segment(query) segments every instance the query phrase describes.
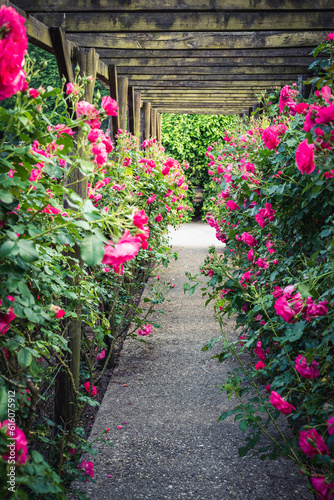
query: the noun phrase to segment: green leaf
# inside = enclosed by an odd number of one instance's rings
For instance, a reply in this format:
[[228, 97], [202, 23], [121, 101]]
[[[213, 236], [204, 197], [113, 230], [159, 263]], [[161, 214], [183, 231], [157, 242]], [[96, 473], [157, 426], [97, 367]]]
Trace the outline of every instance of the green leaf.
[[77, 220], [73, 222], [76, 227], [84, 228], [82, 229], [88, 230], [90, 229], [90, 225], [85, 221], [81, 220]]
[[0, 392], [0, 421], [3, 421], [7, 419], [8, 417], [8, 391], [3, 387]]
[[17, 356], [18, 362], [22, 367], [29, 367], [33, 359], [31, 354], [28, 349], [24, 348], [19, 351]]
[[2, 258], [8, 255], [9, 255], [15, 244], [13, 241], [6, 241], [2, 246], [1, 244], [0, 251], [0, 258]]
[[243, 457], [247, 455], [248, 451], [248, 447], [240, 447], [238, 450], [239, 457]]
[[0, 199], [2, 203], [9, 204], [13, 202], [14, 198], [12, 194], [8, 191], [2, 190], [0, 190]]
[[32, 453], [33, 462], [37, 464], [39, 464], [43, 462], [44, 460], [43, 456], [37, 451], [36, 450], [32, 450], [31, 455]]
[[34, 241], [21, 239], [17, 241], [20, 251], [20, 255], [23, 260], [27, 262], [32, 262], [39, 259], [39, 254], [35, 247]]
[[89, 175], [93, 173], [94, 171], [94, 163], [90, 161], [84, 160], [80, 160], [79, 168], [84, 175]]
[[46, 165], [44, 168], [44, 172], [48, 174], [51, 178], [56, 178], [58, 179], [62, 177], [64, 173], [60, 167], [54, 164], [52, 165]]
[[81, 248], [81, 258], [86, 264], [90, 266], [94, 266], [101, 262], [104, 255], [104, 243], [94, 235], [90, 235], [85, 237], [82, 243]]
[[37, 314], [30, 308], [24, 308], [24, 312], [27, 318], [30, 321], [34, 323], [39, 323], [39, 318]]

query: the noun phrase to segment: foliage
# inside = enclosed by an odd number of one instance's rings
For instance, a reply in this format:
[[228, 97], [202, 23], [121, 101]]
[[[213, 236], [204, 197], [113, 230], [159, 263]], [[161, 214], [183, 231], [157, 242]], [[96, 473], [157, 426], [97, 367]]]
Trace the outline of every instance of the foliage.
[[[220, 254], [212, 248], [201, 270], [209, 281], [202, 290], [214, 307], [221, 328], [223, 351], [215, 357], [221, 362], [233, 355], [237, 361], [237, 367], [220, 388], [230, 397], [234, 395], [238, 402], [236, 407], [220, 416], [221, 421], [231, 414], [247, 434], [245, 445], [238, 450], [241, 457], [254, 447], [262, 458], [290, 457], [299, 465], [301, 471], [310, 477], [313, 490], [320, 499], [331, 499], [334, 493], [333, 422], [334, 413], [333, 322], [334, 202], [333, 195], [334, 163], [333, 146], [334, 142], [333, 45], [334, 34], [330, 34], [325, 45], [331, 59], [321, 64], [323, 73], [320, 80], [315, 79], [319, 89], [307, 101], [293, 88], [287, 86], [270, 94], [265, 107], [266, 111], [257, 121], [253, 118], [241, 131], [237, 130], [221, 145], [211, 150], [212, 162], [210, 169], [212, 191], [216, 194], [206, 201], [208, 209], [207, 222], [216, 229], [217, 238], [226, 243], [226, 250]], [[239, 337], [232, 341], [227, 339], [224, 328], [224, 317], [235, 316]], [[292, 437], [280, 425], [282, 418], [287, 418], [294, 432]], [[264, 445], [259, 438], [264, 432], [272, 443]], [[210, 349], [219, 339], [212, 339], [204, 349]]]
[[[144, 144], [144, 150], [138, 151], [137, 139], [126, 133], [118, 137], [117, 146], [113, 149], [110, 139], [99, 127], [115, 103], [109, 100], [100, 102], [98, 94], [93, 105], [83, 102], [84, 88], [88, 78], [80, 78], [77, 71], [73, 88], [60, 89], [44, 83], [39, 67], [28, 58], [26, 68], [30, 82], [41, 80], [44, 88], [26, 88], [16, 94], [13, 107], [0, 107], [0, 304], [1, 410], [5, 409], [0, 416], [0, 496], [8, 498], [65, 498], [71, 482], [75, 479], [82, 481], [93, 480], [92, 463], [79, 463], [83, 451], [95, 452], [78, 423], [87, 405], [96, 406], [96, 386], [110, 362], [115, 344], [126, 334], [144, 341], [142, 337], [150, 332], [149, 315], [164, 300], [173, 285], [156, 282], [142, 309], [135, 302], [147, 278], [161, 262], [166, 267], [170, 258], [177, 258], [169, 250], [167, 242], [167, 225], [177, 226], [182, 219], [187, 219], [191, 206], [187, 201], [187, 184], [183, 170], [178, 162], [164, 155], [163, 147], [151, 140]], [[71, 405], [73, 416], [68, 427], [43, 411], [55, 400], [56, 414], [59, 418], [55, 388], [66, 377], [71, 381], [73, 396]], [[82, 323], [79, 384], [77, 388], [71, 363], [72, 347], [69, 332], [77, 319]], [[19, 435], [15, 449], [15, 493], [10, 494], [6, 482], [11, 467], [5, 452], [12, 431]], [[68, 106], [75, 110], [77, 114], [67, 115]], [[98, 438], [108, 441], [106, 432]], [[15, 413], [15, 426], [10, 422]]]
[[204, 156], [209, 145], [223, 138], [223, 131], [228, 127], [233, 125], [236, 119], [234, 116], [216, 115], [191, 115], [169, 114], [163, 114], [162, 125], [162, 141], [166, 149], [167, 154], [176, 158], [179, 162], [188, 161], [190, 165], [188, 174], [189, 178], [193, 184], [203, 186], [209, 179], [207, 172], [207, 163]]

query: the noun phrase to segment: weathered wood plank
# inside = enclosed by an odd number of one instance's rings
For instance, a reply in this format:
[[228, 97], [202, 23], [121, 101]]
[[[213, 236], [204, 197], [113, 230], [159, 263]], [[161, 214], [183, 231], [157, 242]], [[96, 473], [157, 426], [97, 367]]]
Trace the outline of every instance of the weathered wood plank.
[[151, 138], [155, 138], [157, 135], [157, 109], [151, 107]]
[[249, 89], [258, 92], [258, 90], [271, 88], [274, 86], [284, 85], [290, 82], [285, 80], [255, 80], [247, 78], [249, 79], [242, 81], [243, 80], [221, 81], [206, 81], [206, 82], [190, 80], [186, 81], [171, 81], [147, 80], [144, 82], [135, 82], [136, 90], [154, 90], [154, 91], [175, 89], [182, 90], [186, 89], [189, 90], [216, 90], [237, 91], [238, 89], [249, 90]]
[[74, 82], [74, 77], [71, 58], [71, 49], [65, 36], [65, 34], [61, 28], [57, 27], [50, 27], [49, 31], [56, 58], [59, 74], [61, 78], [64, 76], [67, 83]]
[[252, 98], [244, 98], [240, 99], [232, 98], [228, 99], [211, 98], [213, 99], [206, 98], [200, 99], [202, 98], [187, 98], [181, 99], [183, 98], [176, 99], [172, 96], [169, 98], [161, 98], [161, 100], [157, 99], [151, 99], [151, 104], [156, 106], [160, 104], [173, 104], [196, 105], [204, 105], [208, 104], [224, 105], [232, 103], [240, 104], [243, 103], [246, 107], [249, 103], [253, 103], [256, 99], [256, 97]]
[[[188, 97], [204, 96], [209, 97], [223, 96], [230, 97], [255, 96], [257, 92], [250, 90], [243, 90], [232, 92], [234, 91], [227, 91], [220, 89], [203, 89], [197, 92], [196, 89], [173, 89], [173, 96], [176, 97], [182, 98], [183, 96]], [[157, 91], [153, 89], [151, 90], [146, 90], [141, 92], [142, 96], [146, 99], [163, 97], [166, 96], [170, 96], [171, 90], [161, 89]]]
[[[191, 74], [190, 73], [182, 75], [182, 82], [202, 81], [212, 81], [217, 82], [222, 81], [226, 82], [239, 80], [248, 82], [250, 79], [255, 82], [258, 80], [267, 80], [277, 84], [280, 82], [296, 81], [296, 74], [288, 74], [284, 75], [278, 74], [256, 74], [248, 75], [244, 73], [242, 74]], [[180, 82], [180, 74], [139, 74], [131, 76], [131, 85], [143, 81], [148, 81], [153, 80], [158, 81], [176, 81]]]
[[255, 58], [282, 57], [286, 58], [295, 57], [308, 57], [311, 51], [311, 47], [295, 47], [273, 48], [263, 48], [259, 49], [253, 48], [231, 49], [208, 49], [204, 50], [200, 49], [176, 50], [170, 49], [151, 50], [143, 49], [114, 49], [97, 47], [101, 58], [119, 59], [142, 58], [150, 59], [161, 58], [246, 58], [250, 57]]
[[271, 30], [274, 25], [276, 30], [295, 30], [297, 27], [299, 31], [333, 29], [333, 10], [323, 11], [289, 11], [275, 10], [268, 12], [213, 12], [171, 12], [157, 13], [153, 12], [145, 13], [141, 12], [135, 13], [126, 12], [122, 13], [112, 12], [74, 13], [70, 12], [66, 14], [58, 13], [31, 13], [36, 19], [49, 26], [60, 26], [67, 32], [89, 32], [93, 33], [104, 32], [120, 32], [143, 31], [151, 32], [174, 31], [183, 32], [186, 26], [188, 31], [204, 31], [208, 32], [219, 31], [248, 31]]
[[158, 108], [158, 112], [164, 114], [162, 113], [175, 114], [193, 114], [216, 115], [236, 115], [240, 113], [243, 109], [234, 108], [230, 110], [216, 109], [199, 108], [195, 110], [192, 108], [176, 108], [162, 107]]
[[140, 118], [141, 98], [141, 94], [137, 92], [135, 92], [134, 95], [134, 135], [135, 135], [139, 134], [140, 130]]
[[46, 10], [54, 12], [60, 11], [65, 12], [84, 12], [105, 11], [150, 11], [155, 10], [159, 11], [178, 10], [205, 11], [228, 10], [232, 11], [243, 10], [271, 10], [275, 9], [288, 10], [294, 9], [301, 10], [315, 9], [319, 10], [331, 8], [333, 4], [330, 0], [318, 0], [316, 4], [313, 0], [271, 0], [229, 0], [214, 0], [209, 2], [205, 0], [152, 0], [148, 3], [147, 0], [131, 0], [131, 2], [120, 0], [100, 0], [97, 2], [94, 0], [77, 0], [71, 3], [66, 0], [56, 0], [46, 3], [45, 0], [15, 0], [18, 6], [27, 11], [32, 10], [42, 12]]
[[[110, 95], [118, 104], [118, 89], [117, 70], [116, 66], [112, 65], [108, 65], [108, 69], [109, 85]], [[119, 111], [117, 116], [111, 116], [109, 119], [109, 127], [111, 139], [114, 141], [115, 139], [115, 135], [120, 127], [119, 122]]]
[[157, 67], [201, 67], [205, 66], [216, 67], [235, 67], [239, 66], [244, 67], [250, 66], [267, 67], [301, 67], [306, 68], [315, 60], [313, 56], [300, 57], [264, 57], [260, 58], [254, 57], [231, 58], [207, 57], [197, 57], [173, 58], [168, 56], [155, 58], [110, 58], [104, 54], [107, 51], [99, 50], [100, 58], [107, 64], [113, 64], [119, 67]]
[[164, 66], [150, 67], [143, 66], [137, 67], [133, 66], [127, 67], [118, 65], [117, 67], [119, 75], [131, 75], [135, 78], [136, 75], [153, 75], [207, 75], [256, 75], [260, 76], [265, 75], [297, 75], [301, 73], [307, 73], [308, 66], [285, 66], [281, 67], [271, 66], [246, 66], [240, 67], [226, 66], [213, 66], [207, 67], [203, 66], [193, 67], [189, 66], [185, 67], [162, 67]]
[[144, 102], [143, 105], [144, 123], [143, 138], [147, 141], [150, 137], [151, 128], [150, 124], [151, 120], [151, 103], [149, 102]]
[[128, 120], [127, 129], [133, 136], [134, 132], [134, 125], [135, 121], [134, 114], [134, 87], [130, 86], [128, 88]]
[[119, 101], [118, 105], [119, 119], [120, 128], [124, 131], [126, 130], [127, 118], [128, 84], [128, 78], [126, 77], [118, 77], [118, 93]]
[[148, 33], [150, 32], [122, 33], [68, 33], [67, 37], [74, 42], [88, 47], [122, 49], [171, 50], [180, 50], [197, 49], [201, 50], [222, 49], [239, 49], [262, 48], [267, 49], [271, 48], [308, 47], [316, 47], [321, 40], [325, 40], [328, 31], [323, 28], [319, 31], [312, 30], [303, 32], [297, 31], [262, 31], [250, 33], [202, 32], [185, 32], [183, 26], [183, 31], [175, 33], [165, 32]]

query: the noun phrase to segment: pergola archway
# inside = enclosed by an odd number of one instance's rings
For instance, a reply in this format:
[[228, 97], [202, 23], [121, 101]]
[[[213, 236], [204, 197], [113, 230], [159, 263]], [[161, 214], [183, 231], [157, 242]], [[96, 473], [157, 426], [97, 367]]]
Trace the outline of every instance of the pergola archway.
[[118, 99], [120, 110], [119, 117], [114, 119], [113, 128], [125, 128], [127, 109], [129, 114], [128, 127], [131, 132], [138, 131], [140, 124], [140, 106], [144, 114], [145, 137], [159, 135], [161, 123], [160, 114], [167, 112], [188, 113], [235, 114], [248, 113], [256, 101], [256, 94], [275, 85], [284, 85], [301, 79], [313, 59], [309, 52], [333, 29], [334, 5], [332, 0], [215, 0], [154, 0], [150, 2], [143, 0], [54, 0], [50, 2], [39, 0], [17, 0], [15, 5], [26, 18], [30, 41], [56, 54], [60, 73], [70, 81], [73, 77], [72, 64], [79, 60], [83, 69], [109, 86], [112, 97]]

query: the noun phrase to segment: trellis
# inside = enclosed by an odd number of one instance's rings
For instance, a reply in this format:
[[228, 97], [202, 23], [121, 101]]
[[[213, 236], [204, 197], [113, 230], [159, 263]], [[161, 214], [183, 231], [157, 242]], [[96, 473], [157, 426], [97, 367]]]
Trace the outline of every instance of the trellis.
[[332, 0], [213, 0], [127, 0], [81, 0], [67, 1], [17, 0], [15, 6], [27, 19], [27, 27], [30, 41], [56, 54], [60, 73], [69, 81], [73, 78], [72, 65], [76, 63], [80, 53], [85, 53], [89, 63], [85, 70], [109, 87], [111, 96], [119, 102], [120, 114], [113, 121], [114, 133], [119, 127], [137, 134], [141, 127], [144, 139], [157, 135], [161, 141], [161, 112], [213, 114], [249, 114], [260, 92], [273, 86], [300, 81], [313, 59], [309, 52], [333, 29], [334, 5]]

